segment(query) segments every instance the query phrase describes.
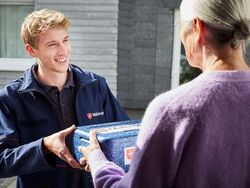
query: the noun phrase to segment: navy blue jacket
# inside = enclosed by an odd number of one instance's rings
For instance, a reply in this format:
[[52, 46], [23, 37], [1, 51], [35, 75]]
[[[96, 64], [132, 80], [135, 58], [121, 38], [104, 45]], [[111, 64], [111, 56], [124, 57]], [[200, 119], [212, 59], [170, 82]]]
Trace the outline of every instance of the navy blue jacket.
[[[36, 188], [45, 187], [62, 188], [67, 187], [67, 164], [55, 156], [49, 163], [42, 150], [42, 138], [61, 130], [56, 112], [46, 96], [37, 84], [31, 69], [25, 72], [23, 76], [6, 86], [0, 90], [0, 177], [5, 177], [18, 176], [17, 181], [17, 187], [31, 188], [38, 187]], [[76, 88], [77, 88], [75, 105], [77, 118], [77, 125], [81, 126], [100, 123], [128, 120], [128, 116], [124, 112], [112, 94], [104, 78], [92, 73], [82, 71], [78, 66], [70, 65], [72, 70]]]

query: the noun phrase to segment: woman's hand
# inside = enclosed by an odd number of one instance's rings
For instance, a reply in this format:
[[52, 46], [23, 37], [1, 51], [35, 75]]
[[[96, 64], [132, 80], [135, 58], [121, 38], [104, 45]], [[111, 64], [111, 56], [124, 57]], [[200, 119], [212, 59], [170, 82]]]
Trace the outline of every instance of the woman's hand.
[[91, 152], [95, 150], [101, 150], [101, 148], [96, 136], [97, 131], [95, 130], [91, 130], [90, 133], [90, 144], [86, 147], [80, 146], [79, 145], [78, 150], [85, 156], [80, 159], [80, 163], [82, 166], [86, 171], [90, 171], [90, 168], [88, 163], [88, 159]]

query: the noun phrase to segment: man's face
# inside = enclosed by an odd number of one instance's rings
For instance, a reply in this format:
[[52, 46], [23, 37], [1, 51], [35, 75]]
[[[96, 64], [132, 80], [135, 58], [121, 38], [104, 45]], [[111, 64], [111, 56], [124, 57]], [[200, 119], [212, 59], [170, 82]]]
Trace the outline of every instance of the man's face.
[[69, 39], [69, 35], [67, 31], [64, 28], [61, 27], [57, 28], [53, 28], [49, 29], [46, 31], [39, 34], [39, 40], [36, 49], [33, 48], [33, 57], [37, 58], [38, 59], [39, 69], [44, 75], [51, 73], [66, 73], [68, 69], [69, 65], [69, 58], [71, 51], [71, 47]]

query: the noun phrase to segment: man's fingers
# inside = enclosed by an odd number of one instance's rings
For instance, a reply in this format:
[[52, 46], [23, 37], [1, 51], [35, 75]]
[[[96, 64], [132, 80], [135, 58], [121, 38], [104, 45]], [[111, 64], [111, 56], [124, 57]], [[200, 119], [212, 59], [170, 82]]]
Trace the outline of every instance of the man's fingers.
[[88, 164], [84, 167], [85, 171], [90, 172], [90, 168], [89, 164]]
[[79, 161], [80, 165], [85, 166], [87, 163], [87, 158], [86, 157], [82, 157]]
[[75, 129], [75, 125], [74, 125], [70, 126], [70, 127], [63, 130], [60, 132], [65, 136], [66, 136], [73, 132]]
[[81, 165], [74, 159], [70, 159], [68, 162], [72, 168], [75, 168], [82, 169]]
[[70, 166], [74, 167], [72, 168], [77, 168], [81, 169], [81, 167], [79, 163], [75, 160], [71, 154], [67, 152], [68, 153], [64, 153], [66, 154], [62, 157], [65, 158], [62, 160], [64, 160], [70, 164]]

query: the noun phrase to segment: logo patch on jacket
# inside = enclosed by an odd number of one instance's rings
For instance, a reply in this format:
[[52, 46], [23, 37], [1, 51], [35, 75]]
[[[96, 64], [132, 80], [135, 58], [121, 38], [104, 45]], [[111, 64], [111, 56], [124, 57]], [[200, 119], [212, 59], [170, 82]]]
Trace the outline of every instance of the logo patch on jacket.
[[91, 120], [93, 117], [103, 116], [104, 114], [104, 112], [96, 112], [92, 113], [87, 113], [87, 118]]

